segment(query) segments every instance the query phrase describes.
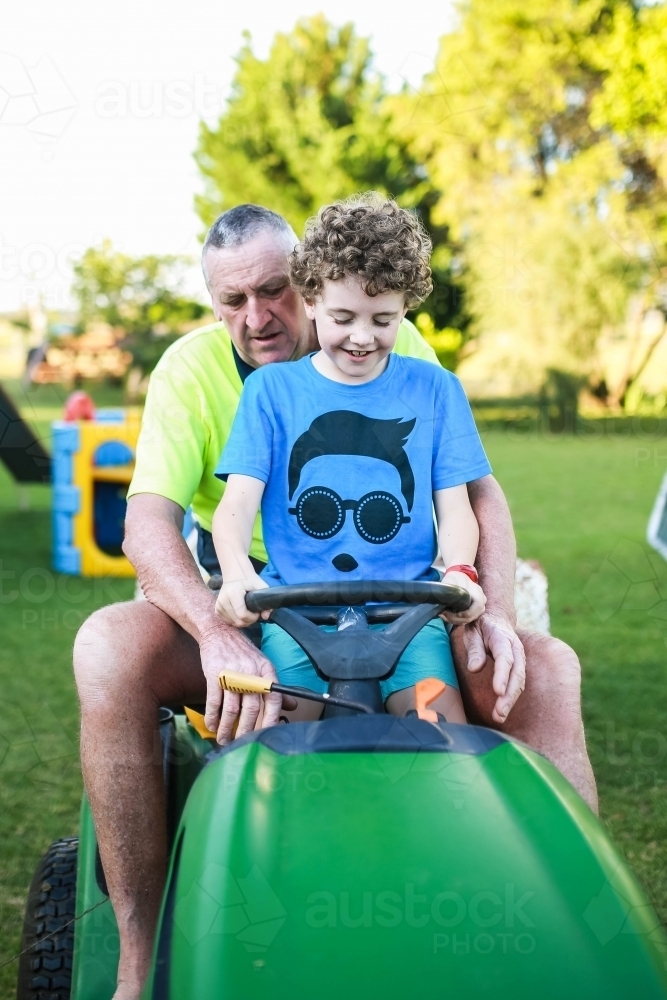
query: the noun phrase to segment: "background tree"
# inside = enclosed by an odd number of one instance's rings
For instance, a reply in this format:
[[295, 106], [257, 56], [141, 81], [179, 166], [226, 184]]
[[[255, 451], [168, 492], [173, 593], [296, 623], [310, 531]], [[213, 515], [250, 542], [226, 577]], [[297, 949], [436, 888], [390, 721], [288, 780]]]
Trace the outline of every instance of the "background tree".
[[394, 121], [403, 115], [404, 129], [412, 134], [412, 153], [427, 166], [433, 183], [443, 193], [432, 214], [435, 223], [446, 219], [454, 238], [465, 246], [467, 299], [481, 343], [506, 340], [506, 351], [489, 357], [490, 366], [513, 365], [518, 382], [536, 381], [550, 368], [583, 372], [600, 395], [606, 395], [599, 335], [624, 323], [632, 297], [642, 289], [646, 310], [662, 303], [665, 248], [665, 84], [666, 18], [663, 4], [646, 9], [624, 0], [480, 0], [462, 3], [458, 28], [442, 39], [436, 67], [418, 96], [395, 98]]
[[[626, 0], [464, 0], [456, 28], [442, 39], [436, 65], [418, 92], [388, 93], [381, 77], [373, 71], [369, 44], [348, 25], [334, 29], [322, 16], [299, 22], [291, 33], [277, 35], [267, 59], [256, 58], [248, 40], [242, 49], [228, 107], [214, 128], [202, 124], [196, 156], [206, 187], [196, 206], [206, 226], [221, 211], [243, 201], [260, 201], [285, 215], [298, 231], [322, 203], [372, 187], [419, 211], [434, 240], [435, 293], [414, 319], [448, 366], [464, 359], [463, 373], [477, 372], [482, 392], [503, 375], [505, 392], [582, 383], [609, 407], [624, 406], [666, 333], [650, 314], [667, 312], [667, 9], [665, 3], [644, 4]], [[628, 358], [609, 367], [610, 345], [624, 341]]]
[[115, 250], [108, 240], [99, 247], [88, 249], [74, 268], [73, 294], [78, 301], [81, 329], [92, 320], [101, 320], [124, 333], [123, 345], [133, 356], [134, 367], [144, 375], [151, 371], [168, 346], [191, 325], [207, 313], [206, 307], [182, 294], [186, 271], [191, 262], [186, 256], [152, 256], [132, 257]]
[[437, 224], [431, 212], [440, 196], [419, 158], [410, 150], [409, 137], [396, 123], [382, 78], [372, 70], [369, 42], [356, 34], [351, 23], [335, 29], [322, 15], [300, 21], [290, 34], [277, 34], [267, 59], [262, 60], [253, 54], [249, 38], [237, 58], [238, 66], [227, 108], [213, 129], [202, 123], [195, 159], [205, 180], [205, 193], [195, 202], [203, 223], [208, 227], [220, 212], [242, 202], [258, 202], [284, 215], [300, 235], [307, 218], [315, 213], [321, 205], [359, 191], [375, 189], [396, 199], [402, 206], [417, 209], [434, 241], [435, 292], [421, 311], [424, 333], [434, 336], [444, 328], [457, 328], [438, 343], [444, 360], [453, 365], [467, 322], [460, 279], [455, 275], [447, 221], [441, 212]]
[[[623, 372], [609, 397], [612, 404], [624, 406], [667, 332], [667, 7], [662, 3], [649, 6], [619, 5], [614, 13], [613, 30], [609, 33], [600, 49], [598, 60], [605, 73], [604, 85], [592, 100], [592, 122], [601, 129], [612, 131], [622, 161], [627, 168], [628, 205], [641, 230], [639, 248], [646, 263], [642, 290], [630, 320], [630, 343]], [[644, 318], [653, 312], [650, 335], [641, 337]]]

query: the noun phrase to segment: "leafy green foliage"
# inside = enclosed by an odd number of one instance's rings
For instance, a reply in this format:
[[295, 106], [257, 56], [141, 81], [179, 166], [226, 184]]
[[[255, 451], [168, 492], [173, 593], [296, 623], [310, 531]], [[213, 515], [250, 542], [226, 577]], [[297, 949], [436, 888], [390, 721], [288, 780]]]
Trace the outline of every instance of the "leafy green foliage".
[[136, 258], [114, 250], [110, 242], [106, 240], [100, 247], [88, 249], [74, 268], [75, 276], [73, 292], [79, 303], [81, 326], [92, 320], [102, 320], [125, 333], [124, 347], [132, 353], [135, 365], [145, 373], [150, 372], [166, 349], [188, 324], [201, 318], [207, 311], [203, 305], [184, 296], [182, 292], [185, 270], [189, 263], [185, 257], [148, 255]]
[[261, 60], [253, 53], [249, 39], [237, 58], [238, 67], [227, 108], [215, 127], [202, 124], [195, 158], [205, 181], [205, 193], [195, 202], [202, 221], [208, 227], [221, 211], [247, 201], [262, 204], [282, 214], [300, 234], [307, 219], [324, 204], [363, 190], [374, 189], [396, 199], [403, 206], [417, 210], [441, 253], [434, 255], [435, 291], [425, 308], [439, 326], [466, 326], [460, 283], [454, 280], [447, 224], [435, 225], [431, 212], [439, 196], [418, 156], [410, 150], [409, 137], [397, 123], [381, 78], [372, 71], [368, 40], [358, 37], [350, 23], [335, 29], [321, 15], [300, 21], [290, 34], [277, 34], [267, 60]]
[[301, 21], [290, 35], [278, 34], [266, 61], [254, 56], [249, 41], [239, 54], [237, 71], [228, 108], [215, 129], [203, 124], [196, 159], [208, 184], [206, 195], [197, 200], [202, 220], [209, 225], [220, 211], [246, 200], [264, 204], [283, 214], [300, 233], [307, 218], [316, 212], [322, 204], [371, 187], [416, 205], [432, 190], [400, 138], [392, 133], [391, 118], [384, 107], [381, 80], [369, 71], [371, 55], [367, 40], [357, 37], [350, 23], [336, 30], [321, 16]]
[[458, 359], [458, 354], [462, 344], [463, 336], [460, 330], [450, 327], [438, 330], [431, 315], [425, 311], [420, 311], [415, 318], [415, 324], [426, 341], [433, 349], [443, 367], [453, 370]]
[[664, 93], [667, 16], [664, 4], [640, 10], [628, 0], [469, 0], [461, 6], [459, 27], [442, 39], [436, 66], [417, 98], [406, 95], [396, 98], [396, 110], [411, 131], [414, 155], [421, 158], [442, 195], [433, 213], [436, 221], [446, 220], [465, 248], [466, 288], [477, 335], [500, 335], [513, 339], [512, 353], [525, 356], [538, 374], [550, 368], [578, 371], [599, 382], [602, 363], [597, 346], [601, 331], [623, 324], [633, 293], [645, 289], [645, 309], [663, 303], [667, 200], [664, 184], [666, 115]]
[[632, 139], [641, 144], [652, 138], [663, 143], [667, 127], [667, 103], [665, 99], [665, 83], [667, 76], [667, 8], [662, 3], [634, 10], [629, 4], [616, 8], [612, 30], [599, 50], [598, 63], [606, 73], [602, 88], [594, 97], [592, 103], [592, 122], [599, 127], [612, 126], [618, 135]]

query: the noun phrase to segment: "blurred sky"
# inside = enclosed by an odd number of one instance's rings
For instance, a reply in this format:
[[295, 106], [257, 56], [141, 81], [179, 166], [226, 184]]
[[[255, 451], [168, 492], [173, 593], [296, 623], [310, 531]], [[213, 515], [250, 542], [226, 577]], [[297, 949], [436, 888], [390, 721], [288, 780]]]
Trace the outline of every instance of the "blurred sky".
[[[353, 0], [284, 0], [280, 2], [189, 0], [114, 0], [110, 3], [87, 0], [9, 0], [0, 16], [0, 312], [19, 308], [41, 291], [47, 308], [68, 308], [69, 255], [108, 237], [127, 253], [197, 253], [200, 223], [193, 211], [193, 195], [201, 186], [192, 157], [200, 118], [215, 122], [226, 99], [244, 29], [251, 32], [256, 53], [266, 55], [275, 31], [291, 29], [298, 17], [322, 12], [337, 25], [351, 19], [361, 34], [371, 36], [377, 66], [397, 88], [403, 79], [416, 86], [433, 63], [439, 37], [452, 26], [452, 0], [412, 0], [407, 4]], [[193, 272], [193, 291], [199, 283]]]

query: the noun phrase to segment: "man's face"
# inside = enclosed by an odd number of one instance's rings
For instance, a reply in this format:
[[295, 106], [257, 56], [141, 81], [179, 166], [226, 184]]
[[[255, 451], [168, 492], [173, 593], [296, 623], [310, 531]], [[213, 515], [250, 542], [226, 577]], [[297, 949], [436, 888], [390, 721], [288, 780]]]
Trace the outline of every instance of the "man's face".
[[241, 246], [220, 249], [212, 248], [206, 252], [204, 268], [216, 318], [224, 323], [241, 358], [254, 367], [274, 362], [296, 360], [317, 346], [310, 322], [305, 313], [300, 295], [291, 288], [288, 275], [288, 249], [284, 237], [267, 230]]

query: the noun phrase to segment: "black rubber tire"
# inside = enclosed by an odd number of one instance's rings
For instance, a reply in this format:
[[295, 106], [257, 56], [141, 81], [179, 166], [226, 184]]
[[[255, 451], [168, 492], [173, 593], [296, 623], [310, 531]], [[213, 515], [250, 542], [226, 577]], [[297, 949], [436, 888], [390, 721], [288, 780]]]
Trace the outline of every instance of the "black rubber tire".
[[19, 960], [17, 1000], [70, 1000], [74, 938], [74, 924], [77, 866], [78, 838], [72, 837], [54, 841], [38, 865], [29, 890], [21, 947], [21, 951], [28, 949]]

